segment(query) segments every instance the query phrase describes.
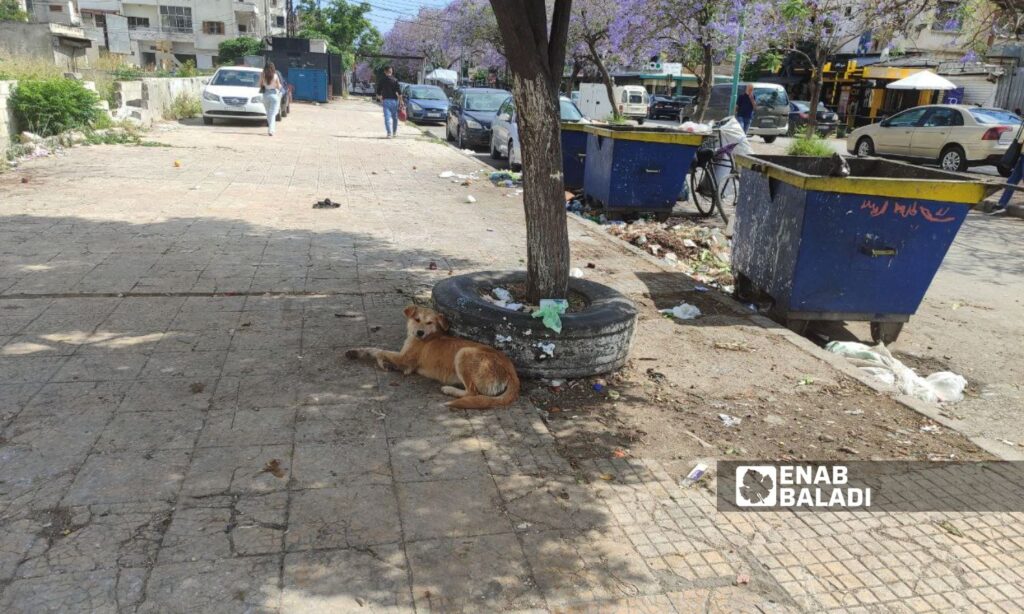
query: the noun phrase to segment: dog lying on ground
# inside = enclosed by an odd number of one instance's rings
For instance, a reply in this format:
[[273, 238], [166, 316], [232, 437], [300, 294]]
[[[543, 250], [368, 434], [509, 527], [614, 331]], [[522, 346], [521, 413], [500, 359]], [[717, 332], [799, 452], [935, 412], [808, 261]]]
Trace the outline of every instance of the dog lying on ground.
[[484, 409], [511, 404], [519, 398], [520, 383], [513, 364], [506, 355], [495, 349], [479, 343], [447, 335], [448, 323], [443, 315], [431, 309], [409, 305], [403, 312], [407, 320], [407, 337], [399, 353], [376, 348], [356, 348], [345, 352], [349, 359], [373, 358], [381, 369], [387, 370], [392, 367], [406, 374], [416, 373], [445, 384], [441, 389], [444, 394], [458, 398], [445, 404], [452, 409]]

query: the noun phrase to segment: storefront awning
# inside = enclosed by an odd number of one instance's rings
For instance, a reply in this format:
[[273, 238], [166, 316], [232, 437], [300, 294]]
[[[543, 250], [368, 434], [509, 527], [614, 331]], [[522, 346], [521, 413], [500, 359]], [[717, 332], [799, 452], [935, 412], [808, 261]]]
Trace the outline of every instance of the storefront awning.
[[886, 89], [903, 90], [928, 90], [933, 91], [940, 90], [944, 91], [958, 88], [954, 83], [928, 70], [923, 70], [908, 77], [888, 84]]

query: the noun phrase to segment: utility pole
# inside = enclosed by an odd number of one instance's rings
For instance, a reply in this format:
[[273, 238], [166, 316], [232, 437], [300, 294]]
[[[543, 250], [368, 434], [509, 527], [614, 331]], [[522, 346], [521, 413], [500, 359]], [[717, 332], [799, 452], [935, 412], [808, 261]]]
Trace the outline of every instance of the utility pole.
[[730, 111], [730, 115], [734, 114], [738, 98], [738, 87], [742, 62], [742, 49], [744, 33], [744, 28], [745, 16], [741, 10], [739, 17], [739, 27], [737, 33], [735, 47], [733, 72], [729, 107]]

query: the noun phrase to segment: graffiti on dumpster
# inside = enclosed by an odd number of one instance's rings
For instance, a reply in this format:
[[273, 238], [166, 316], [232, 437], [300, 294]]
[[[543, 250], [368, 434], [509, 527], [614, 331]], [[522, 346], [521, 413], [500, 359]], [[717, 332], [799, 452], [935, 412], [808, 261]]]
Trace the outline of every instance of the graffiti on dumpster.
[[928, 222], [937, 223], [946, 223], [955, 221], [956, 217], [950, 214], [950, 207], [937, 206], [932, 207], [914, 202], [909, 205], [887, 200], [880, 203], [869, 200], [865, 200], [859, 209], [867, 212], [870, 217], [878, 217], [888, 215], [905, 219], [919, 217]]

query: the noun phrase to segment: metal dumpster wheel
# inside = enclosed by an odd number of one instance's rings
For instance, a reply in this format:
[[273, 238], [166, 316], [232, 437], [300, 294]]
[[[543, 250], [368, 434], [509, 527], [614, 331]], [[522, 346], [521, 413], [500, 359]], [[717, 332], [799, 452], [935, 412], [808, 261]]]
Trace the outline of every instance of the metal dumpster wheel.
[[702, 217], [709, 217], [714, 213], [718, 188], [714, 175], [706, 165], [693, 165], [690, 171], [690, 194], [695, 206]]
[[785, 324], [788, 329], [797, 334], [802, 336], [805, 335], [812, 321], [804, 319], [787, 318], [785, 320]]
[[883, 322], [871, 321], [870, 326], [872, 340], [876, 343], [883, 343], [887, 345], [895, 342], [898, 338], [905, 322]]

